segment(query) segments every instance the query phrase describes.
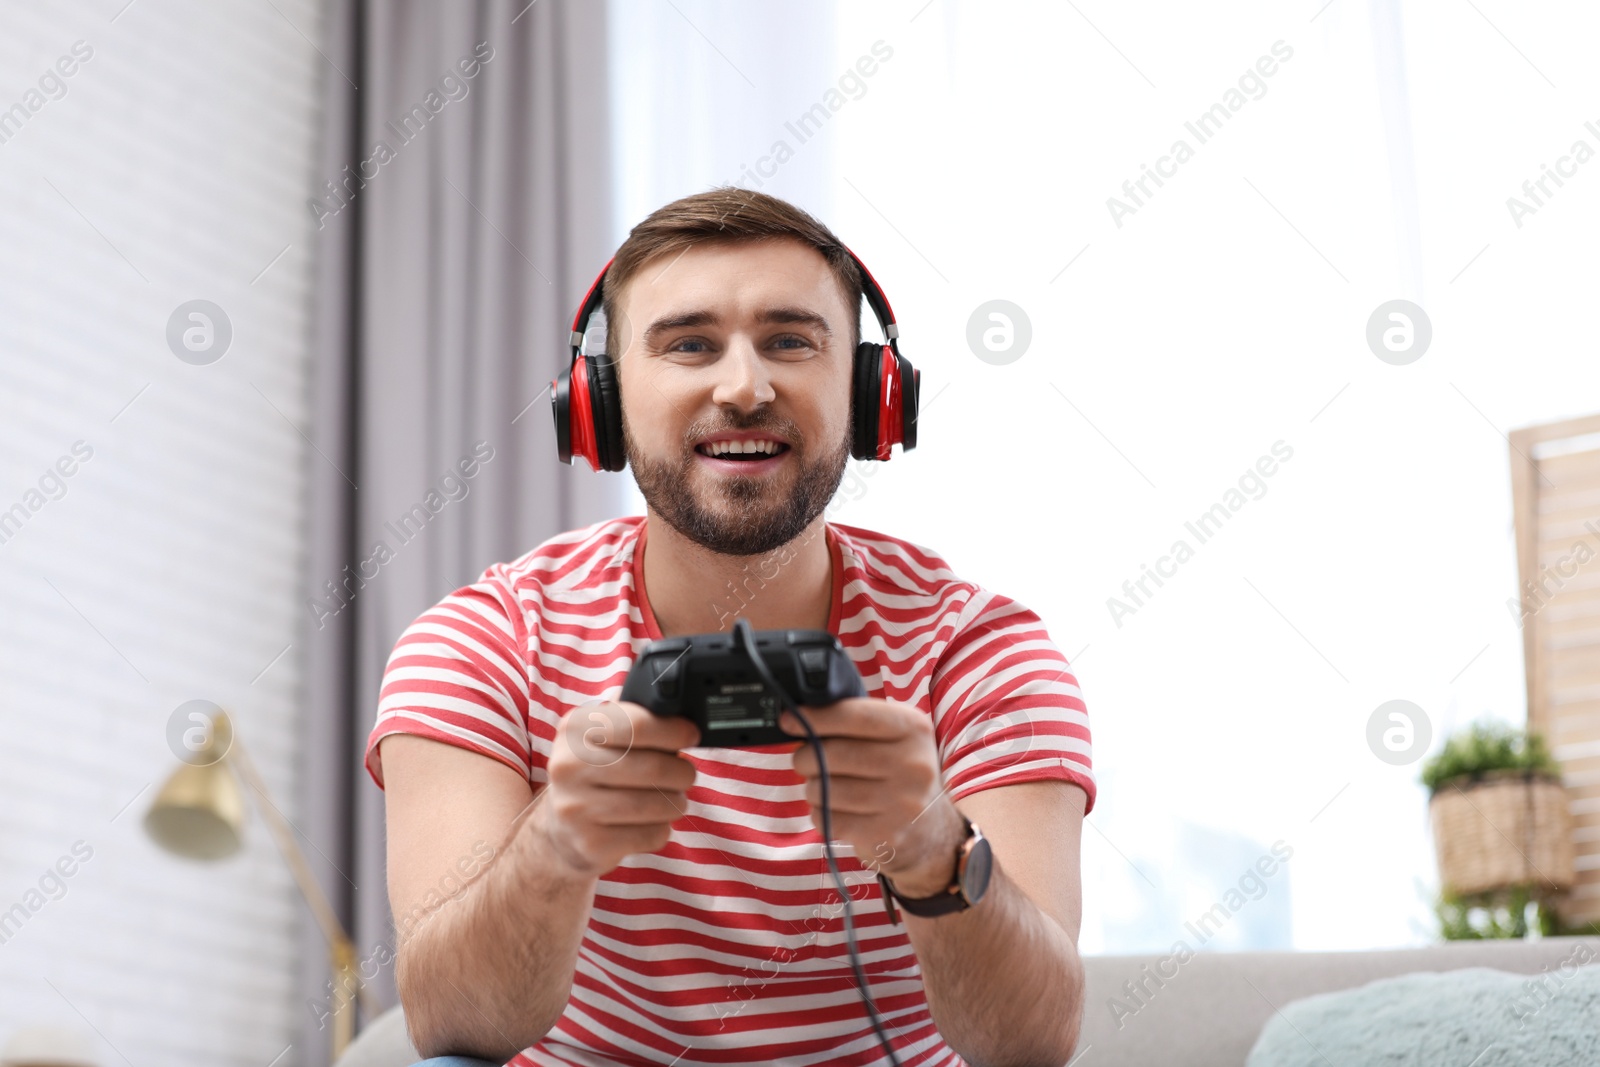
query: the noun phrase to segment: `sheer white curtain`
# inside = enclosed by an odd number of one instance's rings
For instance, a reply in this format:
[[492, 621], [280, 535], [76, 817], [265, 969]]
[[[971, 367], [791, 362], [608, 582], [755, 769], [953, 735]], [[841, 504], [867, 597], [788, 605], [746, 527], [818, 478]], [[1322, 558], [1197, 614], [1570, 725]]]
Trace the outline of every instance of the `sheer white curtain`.
[[[828, 213], [835, 140], [830, 130], [803, 142], [784, 126], [804, 114], [830, 84], [835, 32], [833, 3], [792, 0], [752, 5], [723, 0], [674, 0], [669, 4], [612, 0], [611, 14], [613, 110], [618, 244], [632, 226], [657, 207], [680, 196], [729, 183], [773, 193], [823, 216]], [[773, 150], [777, 141], [786, 141], [795, 151], [779, 164]]]
[[[961, 574], [1035, 607], [1073, 663], [1090, 711], [1102, 794], [1084, 838], [1085, 951], [1165, 950], [1180, 938], [1195, 948], [1378, 946], [1430, 940], [1435, 880], [1419, 761], [1391, 765], [1368, 746], [1368, 720], [1389, 699], [1411, 700], [1425, 713], [1432, 742], [1480, 714], [1522, 720], [1520, 634], [1504, 607], [1515, 588], [1505, 430], [1596, 408], [1600, 383], [1580, 319], [1596, 268], [1583, 255], [1600, 183], [1581, 172], [1518, 230], [1504, 201], [1585, 133], [1588, 67], [1578, 49], [1595, 17], [1572, 6], [1542, 12], [1400, 1], [1206, 6], [900, 1], [841, 5], [829, 21], [794, 9], [655, 4], [618, 21], [620, 234], [667, 198], [725, 179], [790, 197], [817, 211], [869, 262], [897, 309], [904, 351], [924, 370], [924, 417], [917, 451], [859, 474], [839, 517], [941, 550]], [[1381, 361], [1366, 341], [1374, 310], [1396, 298], [1421, 304], [1433, 325], [1430, 349], [1408, 366]], [[745, 170], [833, 87], [844, 100], [773, 178]], [[997, 299], [1020, 308], [1032, 336], [1022, 354], [985, 349], [983, 331], [1004, 342], [1005, 322], [974, 314]], [[1278, 845], [1269, 877], [1255, 866]]]
[[[900, 311], [905, 349], [926, 370], [920, 450], [876, 476], [854, 519], [935, 545], [964, 573], [1035, 606], [1075, 665], [1091, 713], [1102, 794], [1085, 836], [1086, 951], [1165, 950], [1181, 937], [1193, 947], [1361, 947], [1431, 940], [1435, 877], [1418, 761], [1391, 766], [1368, 747], [1367, 723], [1380, 703], [1406, 698], [1424, 709], [1433, 741], [1480, 714], [1522, 720], [1520, 635], [1504, 606], [1515, 589], [1506, 430], [1596, 408], [1600, 393], [1578, 294], [1596, 281], [1587, 248], [1600, 181], [1576, 178], [1518, 231], [1504, 200], [1585, 132], [1581, 106], [1592, 72], [1577, 48], [1595, 18], [1571, 5], [1543, 15], [1429, 3], [1246, 4], [1233, 7], [932, 3], [850, 6], [839, 22], [841, 56], [878, 37], [894, 42], [896, 56], [861, 105], [845, 111], [833, 222], [873, 264]], [[1393, 298], [1422, 304], [1434, 327], [1430, 351], [1405, 367], [1380, 361], [1365, 341], [1369, 316]], [[1032, 324], [1031, 347], [1005, 366], [981, 361], [967, 343], [969, 316], [996, 298], [1021, 306]], [[1293, 855], [1264, 879], [1248, 871], [1278, 841]], [[1220, 503], [1229, 517], [1202, 542], [1187, 526]], [[1188, 928], [1222, 901], [1228, 921]]]

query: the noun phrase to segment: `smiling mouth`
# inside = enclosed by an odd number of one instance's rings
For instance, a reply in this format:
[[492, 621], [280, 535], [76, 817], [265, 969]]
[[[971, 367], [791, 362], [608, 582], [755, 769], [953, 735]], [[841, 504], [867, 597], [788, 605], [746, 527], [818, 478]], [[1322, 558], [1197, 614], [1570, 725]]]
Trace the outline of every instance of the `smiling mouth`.
[[781, 456], [790, 450], [790, 446], [783, 442], [770, 439], [758, 440], [706, 442], [695, 446], [695, 451], [702, 456], [714, 459], [737, 462], [757, 462]]

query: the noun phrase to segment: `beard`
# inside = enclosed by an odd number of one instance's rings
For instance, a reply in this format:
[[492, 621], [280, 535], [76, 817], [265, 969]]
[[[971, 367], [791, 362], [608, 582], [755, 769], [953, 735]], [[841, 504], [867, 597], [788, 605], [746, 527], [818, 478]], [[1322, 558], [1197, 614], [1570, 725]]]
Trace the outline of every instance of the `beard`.
[[[623, 419], [624, 453], [648, 506], [681, 535], [711, 551], [730, 556], [761, 556], [793, 541], [823, 512], [841, 483], [849, 456], [849, 429], [834, 449], [814, 457], [795, 423], [763, 410], [750, 416], [703, 420], [686, 429], [680, 457], [657, 460], [645, 456], [636, 446]], [[789, 442], [791, 462], [798, 472], [788, 490], [779, 487], [777, 476], [720, 478], [698, 490], [691, 484], [696, 479], [694, 441], [723, 430], [765, 430]]]

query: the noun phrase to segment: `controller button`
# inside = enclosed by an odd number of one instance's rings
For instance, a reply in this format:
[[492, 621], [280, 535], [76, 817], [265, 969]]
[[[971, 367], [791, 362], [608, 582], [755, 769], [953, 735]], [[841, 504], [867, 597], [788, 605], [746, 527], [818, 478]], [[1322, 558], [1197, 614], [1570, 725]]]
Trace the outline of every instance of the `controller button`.
[[799, 661], [807, 686], [814, 688], [825, 688], [827, 681], [828, 654], [826, 649], [805, 649], [798, 652]]
[[654, 676], [654, 684], [660, 696], [667, 699], [676, 699], [679, 695], [681, 676], [681, 656], [673, 656]]

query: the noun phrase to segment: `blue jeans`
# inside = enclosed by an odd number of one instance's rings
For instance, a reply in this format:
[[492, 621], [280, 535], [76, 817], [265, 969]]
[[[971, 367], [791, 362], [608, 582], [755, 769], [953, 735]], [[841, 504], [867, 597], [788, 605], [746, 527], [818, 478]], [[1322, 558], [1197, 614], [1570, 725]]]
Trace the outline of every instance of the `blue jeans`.
[[499, 1064], [494, 1064], [489, 1061], [474, 1058], [457, 1056], [433, 1057], [419, 1062], [412, 1067], [504, 1067]]

